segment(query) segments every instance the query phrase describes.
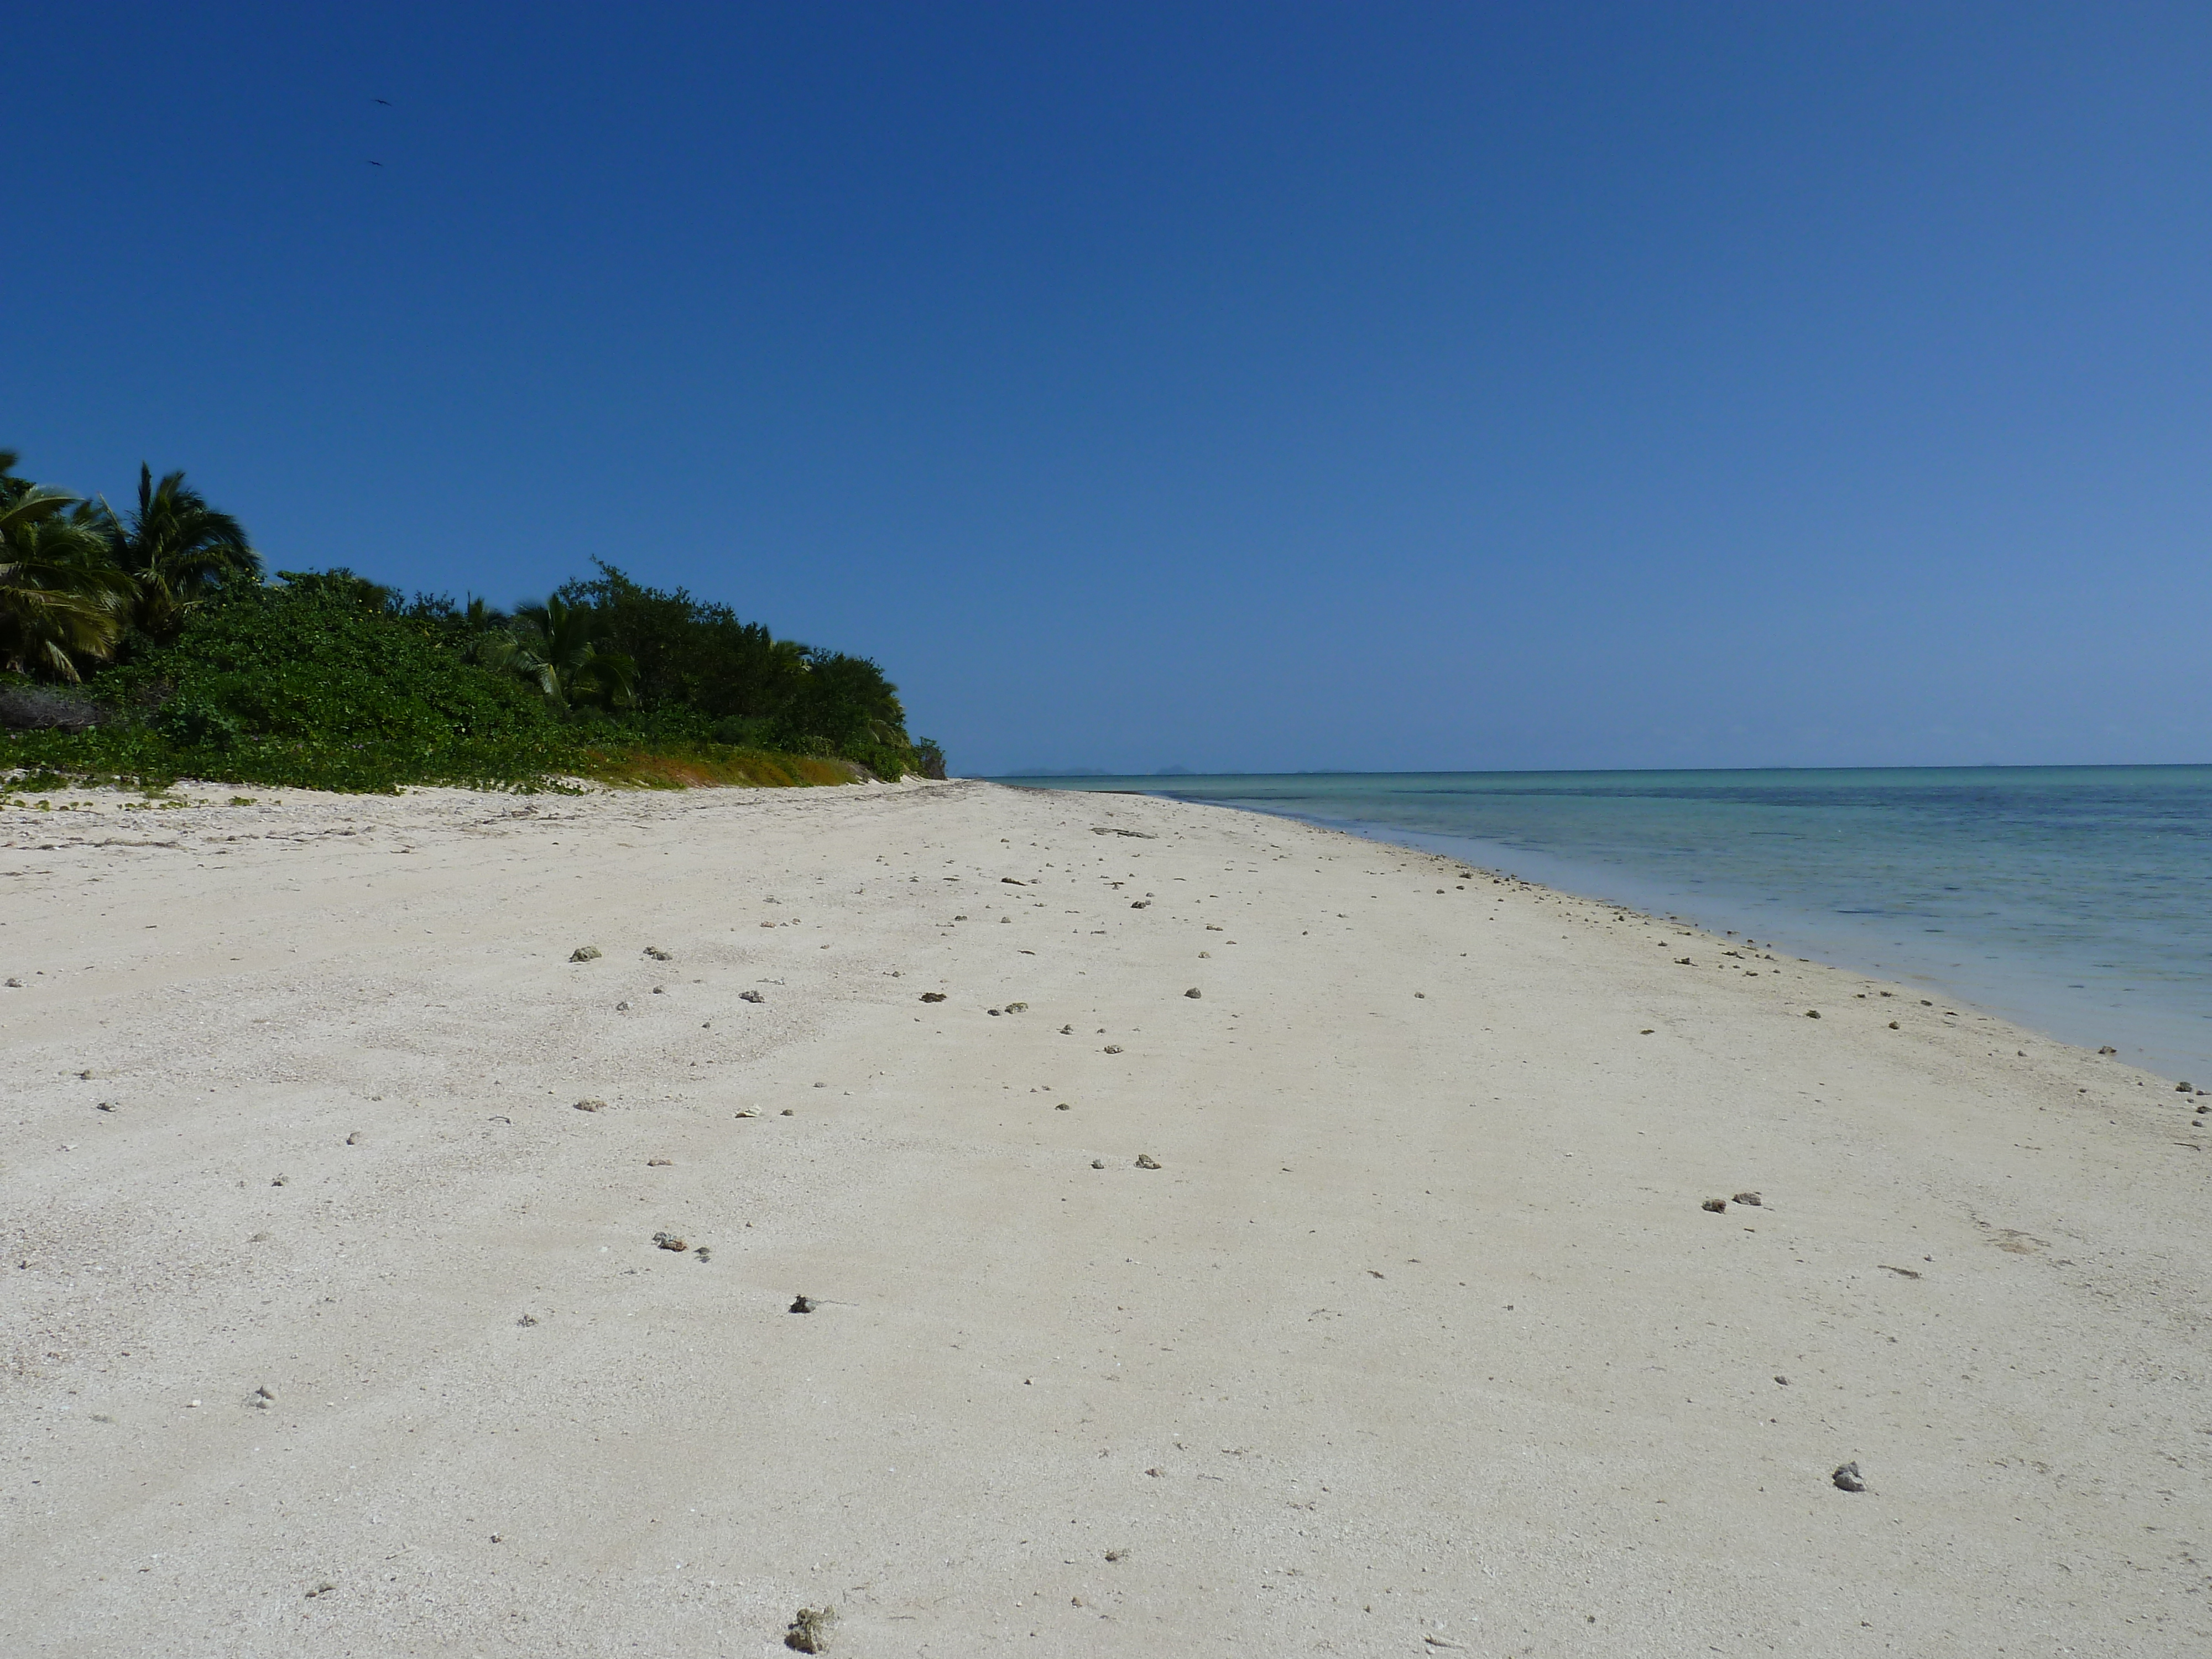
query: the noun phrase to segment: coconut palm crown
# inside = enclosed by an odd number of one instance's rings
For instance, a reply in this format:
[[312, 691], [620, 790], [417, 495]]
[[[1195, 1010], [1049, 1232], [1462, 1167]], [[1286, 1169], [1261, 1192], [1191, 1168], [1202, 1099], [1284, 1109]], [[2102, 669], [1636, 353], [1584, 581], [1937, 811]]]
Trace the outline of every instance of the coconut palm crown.
[[122, 635], [137, 588], [129, 577], [108, 564], [108, 548], [95, 511], [76, 498], [13, 476], [16, 453], [0, 450], [0, 668], [78, 682], [77, 659], [106, 659]]
[[134, 621], [141, 630], [158, 641], [175, 638], [188, 615], [226, 586], [257, 583], [262, 576], [262, 563], [237, 519], [210, 508], [203, 495], [185, 484], [182, 471], [166, 474], [157, 483], [143, 462], [137, 510], [124, 520], [105, 513], [105, 527], [113, 562], [137, 585], [138, 598]]
[[[570, 605], [556, 596], [542, 605], [521, 605], [513, 621], [477, 634], [466, 654], [483, 666], [528, 681], [556, 706], [623, 708], [634, 702], [637, 672], [632, 658], [623, 653], [601, 648], [592, 636], [596, 620], [588, 607]], [[471, 605], [471, 620], [489, 617]]]

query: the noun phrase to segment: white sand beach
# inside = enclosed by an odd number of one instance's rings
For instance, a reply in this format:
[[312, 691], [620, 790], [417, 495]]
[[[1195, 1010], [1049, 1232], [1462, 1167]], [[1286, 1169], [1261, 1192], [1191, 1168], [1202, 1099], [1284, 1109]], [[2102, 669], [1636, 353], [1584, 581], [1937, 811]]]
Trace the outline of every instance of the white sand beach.
[[25, 1656], [769, 1655], [801, 1607], [836, 1607], [830, 1651], [850, 1655], [2177, 1655], [2212, 1652], [2206, 1130], [2172, 1082], [1860, 976], [1343, 836], [1205, 806], [964, 783], [821, 790], [347, 798], [192, 787], [179, 808], [85, 793], [0, 811], [1, 1322], [0, 1653]]

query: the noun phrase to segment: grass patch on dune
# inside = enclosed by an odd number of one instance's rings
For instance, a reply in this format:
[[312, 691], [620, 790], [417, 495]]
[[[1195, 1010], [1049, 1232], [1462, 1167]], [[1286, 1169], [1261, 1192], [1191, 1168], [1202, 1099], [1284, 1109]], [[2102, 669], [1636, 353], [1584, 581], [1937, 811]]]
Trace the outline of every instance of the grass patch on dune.
[[443, 786], [517, 793], [574, 793], [579, 781], [620, 788], [791, 787], [850, 785], [873, 775], [854, 762], [697, 742], [469, 744], [422, 747], [373, 740], [334, 747], [275, 739], [207, 746], [167, 744], [151, 734], [24, 734], [0, 745], [0, 766], [27, 767], [3, 784], [8, 790], [29, 793], [90, 786], [156, 791], [182, 781], [286, 787], [359, 793], [395, 793], [406, 786]]
[[614, 748], [586, 750], [580, 758], [577, 775], [614, 786], [663, 788], [714, 787], [787, 787], [851, 784], [867, 775], [854, 763], [706, 743], [660, 744], [652, 749]]

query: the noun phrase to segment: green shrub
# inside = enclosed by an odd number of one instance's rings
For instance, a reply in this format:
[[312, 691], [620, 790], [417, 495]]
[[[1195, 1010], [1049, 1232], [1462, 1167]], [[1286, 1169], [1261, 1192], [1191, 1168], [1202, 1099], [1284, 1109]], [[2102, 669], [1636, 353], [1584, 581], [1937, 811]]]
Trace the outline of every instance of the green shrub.
[[150, 779], [180, 776], [354, 791], [389, 791], [407, 781], [535, 785], [571, 768], [576, 738], [526, 685], [461, 661], [429, 624], [399, 616], [382, 595], [349, 573], [288, 573], [282, 586], [253, 588], [192, 614], [173, 645], [149, 650], [92, 681], [95, 695], [140, 718], [80, 733], [21, 732], [6, 745], [10, 762]]
[[[781, 640], [721, 605], [641, 586], [610, 565], [511, 615], [438, 595], [405, 596], [347, 569], [288, 573], [269, 586], [242, 527], [170, 474], [157, 486], [142, 466], [138, 512], [126, 517], [15, 476], [12, 453], [0, 452], [0, 516], [15, 527], [52, 520], [75, 537], [82, 559], [25, 583], [26, 558], [0, 606], [16, 646], [0, 658], [0, 769], [32, 770], [42, 780], [106, 778], [155, 786], [182, 776], [356, 791], [441, 782], [539, 788], [570, 774], [671, 785], [689, 781], [812, 783], [945, 772], [941, 749], [909, 738], [896, 690], [873, 660]], [[85, 626], [39, 634], [40, 650], [23, 647], [36, 617], [65, 611]]]

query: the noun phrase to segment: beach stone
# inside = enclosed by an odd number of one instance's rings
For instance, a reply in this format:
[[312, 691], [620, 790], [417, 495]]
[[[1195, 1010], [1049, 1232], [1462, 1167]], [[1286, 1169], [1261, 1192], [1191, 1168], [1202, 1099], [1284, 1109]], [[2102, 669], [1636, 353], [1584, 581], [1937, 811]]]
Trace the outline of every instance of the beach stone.
[[1135, 1167], [1148, 1170], [1158, 1170], [1163, 1166], [1148, 1154], [1140, 1153], [1135, 1160]]
[[95, 1103], [95, 1109], [100, 1112], [111, 1114], [116, 1112], [118, 1109], [114, 1102], [100, 1102]]
[[919, 1000], [925, 1003], [933, 1004], [941, 1003], [946, 1000], [946, 994], [937, 992], [924, 992]]
[[1200, 959], [1210, 959], [1210, 951], [1201, 951], [1199, 954]]
[[1863, 1492], [1867, 1488], [1858, 1466], [1855, 1461], [1840, 1465], [1832, 1474], [1832, 1484], [1840, 1490], [1849, 1492]]
[[739, 1000], [757, 1005], [764, 1004], [765, 998], [758, 990], [748, 989], [739, 994]]
[[696, 1248], [693, 1253], [698, 1261], [703, 1263], [711, 1261], [710, 1247], [702, 1245]]
[[653, 1242], [659, 1249], [681, 1254], [690, 1248], [686, 1241], [681, 1237], [664, 1231], [656, 1232], [653, 1237]]
[[1194, 987], [1187, 989], [1183, 994], [1188, 1000], [1200, 1000], [1202, 995], [1201, 990], [1198, 988]]
[[1724, 1212], [1728, 1200], [1716, 1197], [1704, 1200], [1701, 1206], [1706, 1212], [1716, 1213]]
[[1139, 900], [1132, 902], [1130, 908], [1139, 910], [1148, 908], [1151, 902], [1147, 900]]
[[647, 1167], [672, 1167], [672, 1160], [665, 1158], [656, 1158], [647, 1160]]
[[1030, 1006], [1024, 1001], [1012, 1001], [1005, 1006], [1005, 1013], [1011, 1014], [1027, 1012]]
[[814, 1299], [802, 1294], [796, 1297], [787, 1311], [795, 1314], [810, 1314], [816, 1310], [818, 1304]]
[[809, 1654], [827, 1653], [830, 1650], [830, 1628], [837, 1617], [833, 1607], [819, 1608], [804, 1607], [799, 1610], [784, 1638], [784, 1644], [791, 1650]]
[[786, 1116], [795, 1116], [795, 1109], [787, 1107], [781, 1110], [781, 1115]]
[[1103, 1159], [1095, 1158], [1091, 1161], [1091, 1167], [1095, 1170], [1103, 1170], [1107, 1167]]
[[361, 1144], [362, 1137], [359, 1131], [349, 1133], [345, 1144], [349, 1146], [354, 1146]]
[[595, 946], [586, 945], [575, 948], [568, 959], [572, 963], [580, 963], [598, 959], [601, 957], [601, 951]]
[[626, 1000], [617, 1002], [616, 1012], [625, 1012], [629, 1010], [631, 1004]]
[[748, 1108], [740, 1109], [734, 1114], [735, 1117], [740, 1119], [757, 1118], [760, 1115], [757, 1109]]
[[1818, 1019], [1822, 1017], [1818, 1010], [1808, 1010], [1806, 1015], [1807, 1018]]
[[[1060, 1111], [1067, 1111], [1073, 1109], [1069, 1103], [1059, 1103], [1054, 1109]], [[2212, 1109], [2200, 1108], [2200, 1111]]]
[[607, 1103], [601, 1099], [581, 1099], [574, 1103], [574, 1109], [586, 1112], [596, 1113], [605, 1109]]
[[9, 976], [5, 981], [6, 987], [9, 988], [24, 988], [24, 982], [20, 977]]
[[643, 955], [658, 961], [669, 962], [674, 959], [672, 954], [656, 946], [649, 945], [644, 948]]
[[2176, 1084], [2176, 1091], [2186, 1094], [2194, 1092], [2192, 1086], [2188, 1081], [2182, 1081]]
[[1894, 1030], [1900, 1029], [1899, 1022], [1893, 1021], [1888, 1023], [1888, 1029]]
[[1738, 1193], [1733, 1195], [1732, 1201], [1740, 1205], [1759, 1207], [1762, 1206], [1762, 1200], [1760, 1194], [1754, 1191]]
[[1117, 1044], [1110, 1044], [1104, 1047], [1103, 1052], [1109, 1054], [1116, 1054], [1123, 1052], [1121, 1046]]

